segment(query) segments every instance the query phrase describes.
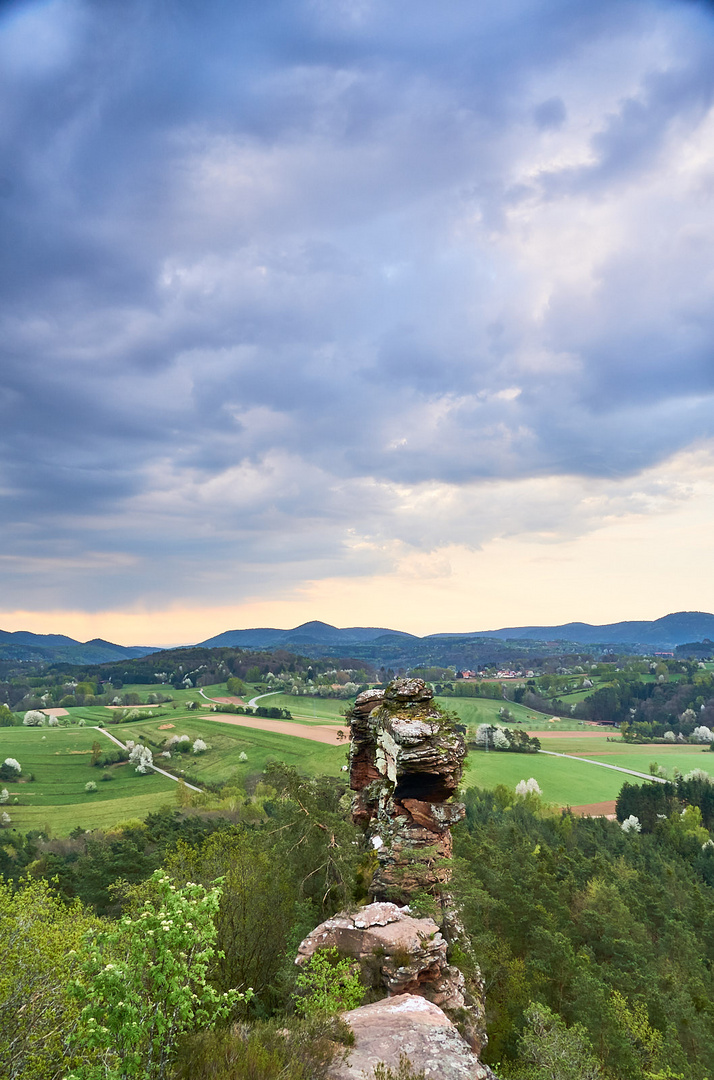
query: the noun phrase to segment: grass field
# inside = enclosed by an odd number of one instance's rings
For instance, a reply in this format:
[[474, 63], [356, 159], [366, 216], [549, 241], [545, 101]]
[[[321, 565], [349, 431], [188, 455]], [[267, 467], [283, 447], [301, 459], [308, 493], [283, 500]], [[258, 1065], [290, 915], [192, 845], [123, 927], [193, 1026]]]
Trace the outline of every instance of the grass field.
[[[128, 763], [101, 770], [90, 766], [91, 746], [96, 739], [108, 750], [111, 744], [105, 737], [88, 728], [1, 728], [0, 733], [0, 761], [13, 756], [22, 766], [21, 783], [2, 783], [10, 793], [10, 800], [4, 807], [11, 817], [12, 826], [22, 831], [39, 828], [57, 835], [65, 835], [78, 825], [86, 828], [106, 827], [131, 817], [142, 817], [165, 802], [174, 803], [176, 783], [155, 773], [141, 776]], [[97, 782], [97, 792], [85, 793], [87, 781]], [[113, 776], [110, 782], [101, 781], [101, 776], [107, 774]], [[35, 777], [34, 782], [28, 782], [31, 772]]]
[[[164, 804], [175, 805], [176, 782], [153, 773], [142, 777], [127, 765], [111, 767], [112, 782], [100, 781], [103, 772], [88, 765], [92, 742], [97, 739], [109, 750], [110, 740], [90, 728], [0, 728], [0, 761], [13, 756], [23, 765], [23, 781], [34, 772], [34, 783], [7, 784], [11, 799], [4, 807], [18, 830], [38, 828], [61, 837], [76, 827], [105, 829], [130, 818], [140, 818]], [[175, 734], [202, 738], [210, 748], [204, 755], [174, 755], [169, 765], [198, 785], [235, 779], [241, 788], [249, 778], [261, 774], [269, 760], [285, 761], [306, 775], [340, 775], [346, 760], [346, 747], [326, 745], [298, 737], [231, 725], [204, 709], [187, 709], [188, 702], [206, 703], [198, 691], [156, 687], [159, 691], [172, 694], [176, 701], [153, 707], [157, 714], [151, 719], [112, 726], [108, 729], [123, 742], [141, 736], [157, 755], [167, 738]], [[618, 742], [615, 729], [586, 727], [572, 720], [551, 721], [550, 716], [513, 703], [490, 699], [449, 697], [437, 699], [444, 708], [456, 713], [472, 732], [479, 723], [505, 723], [498, 710], [505, 705], [521, 729], [541, 736], [544, 749], [648, 773], [650, 761], [685, 773], [701, 767], [714, 776], [714, 755], [697, 746], [634, 745]], [[545, 800], [556, 805], [582, 805], [615, 799], [624, 781], [639, 782], [631, 776], [570, 758], [473, 751], [467, 760], [463, 784], [492, 787], [499, 783], [512, 787], [533, 775], [541, 786]], [[344, 701], [277, 694], [265, 699], [264, 705], [289, 709], [297, 724], [318, 727], [344, 723]], [[82, 717], [88, 724], [107, 724], [114, 712], [102, 707], [72, 708], [72, 718]], [[225, 683], [203, 688], [207, 697], [225, 697]], [[128, 686], [122, 689], [137, 692], [144, 699], [152, 687]], [[97, 781], [98, 791], [89, 795], [83, 788], [88, 780]], [[256, 694], [252, 687], [246, 699]]]
[[344, 724], [346, 720], [341, 711], [352, 703], [341, 700], [296, 696], [280, 693], [269, 697], [257, 704], [262, 705], [289, 709], [295, 719], [307, 719], [320, 722]]
[[590, 729], [590, 733], [554, 738], [542, 737], [543, 750], [580, 757], [582, 761], [554, 758], [544, 754], [522, 755], [507, 753], [472, 751], [467, 759], [464, 784], [491, 787], [501, 782], [511, 788], [520, 780], [534, 777], [542, 788], [544, 800], [559, 805], [582, 805], [615, 799], [624, 782], [641, 783], [636, 777], [589, 764], [588, 760], [648, 774], [650, 762], [656, 762], [670, 771], [678, 768], [684, 775], [698, 767], [714, 776], [714, 755], [699, 746], [673, 747], [658, 745], [637, 745], [608, 740], [608, 732], [601, 733]]
[[538, 781], [545, 801], [560, 806], [573, 806], [601, 802], [616, 798], [627, 776], [610, 770], [601, 769], [586, 762], [554, 758], [541, 754], [523, 754], [475, 751], [467, 757], [463, 787], [474, 786], [492, 788], [498, 784], [503, 784], [512, 789], [519, 781], [533, 777]]
[[[240, 727], [193, 713], [182, 717], [137, 722], [121, 726], [122, 734], [131, 729], [133, 739], [140, 733], [155, 752], [169, 736], [188, 734], [191, 740], [200, 736], [211, 748], [201, 755], [175, 755], [171, 762], [176, 770], [183, 769], [187, 780], [198, 784], [220, 782], [235, 777], [240, 786], [248, 777], [261, 773], [269, 760], [279, 760], [296, 766], [300, 772], [310, 775], [338, 775], [346, 759], [346, 748], [329, 746], [292, 736]], [[174, 724], [174, 728], [160, 730], [158, 726], [169, 722]], [[240, 762], [240, 753], [246, 753], [247, 761]]]
[[[582, 730], [583, 726], [580, 722], [567, 719], [551, 722], [552, 714], [538, 712], [513, 702], [483, 698], [470, 698], [440, 697], [436, 699], [441, 707], [448, 711], [454, 712], [470, 727], [475, 727], [482, 723], [492, 723], [508, 726], [513, 720], [520, 721], [529, 730]], [[512, 721], [504, 721], [499, 712], [502, 707], [508, 708]]]
[[[127, 763], [102, 770], [89, 766], [92, 742], [97, 741], [108, 751], [114, 746], [106, 736], [90, 728], [71, 728], [0, 728], [0, 762], [9, 756], [18, 760], [23, 770], [20, 783], [3, 782], [11, 796], [3, 808], [11, 816], [11, 827], [19, 830], [40, 829], [54, 836], [66, 835], [74, 828], [108, 828], [128, 818], [142, 818], [166, 804], [175, 805], [177, 782], [152, 772], [142, 777]], [[109, 729], [121, 742], [141, 736], [156, 756], [166, 739], [173, 734], [201, 737], [211, 748], [202, 755], [175, 755], [168, 763], [157, 757], [157, 765], [171, 764], [177, 773], [183, 769], [186, 780], [200, 785], [235, 778], [241, 787], [247, 778], [261, 773], [269, 760], [283, 760], [305, 774], [340, 775], [346, 752], [344, 747], [333, 747], [295, 737], [232, 726], [180, 708], [153, 719], [113, 726]], [[96, 712], [104, 724], [109, 711], [101, 708], [71, 710], [75, 715]], [[87, 781], [97, 782], [97, 792], [84, 792]], [[112, 775], [112, 781], [102, 781], [102, 775]], [[174, 726], [160, 730], [160, 725], [169, 723]], [[239, 760], [243, 752], [248, 761]]]

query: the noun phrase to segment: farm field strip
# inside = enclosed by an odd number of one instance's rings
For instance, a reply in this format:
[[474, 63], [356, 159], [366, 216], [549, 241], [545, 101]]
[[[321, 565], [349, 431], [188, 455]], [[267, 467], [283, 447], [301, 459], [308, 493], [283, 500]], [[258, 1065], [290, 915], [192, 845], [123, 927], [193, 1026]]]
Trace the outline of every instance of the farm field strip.
[[336, 746], [346, 741], [346, 737], [339, 738], [337, 733], [345, 730], [327, 724], [313, 725], [294, 723], [290, 721], [258, 717], [248, 717], [224, 714], [219, 716], [215, 715], [204, 717], [212, 723], [220, 723], [291, 736]]
[[[149, 766], [154, 772], [163, 776], [177, 783], [182, 779], [160, 767], [153, 764]], [[114, 743], [122, 749], [126, 749], [126, 745], [117, 738], [103, 728], [98, 727], [95, 730], [108, 737]], [[197, 792], [201, 792], [201, 789], [184, 781], [187, 787]]]

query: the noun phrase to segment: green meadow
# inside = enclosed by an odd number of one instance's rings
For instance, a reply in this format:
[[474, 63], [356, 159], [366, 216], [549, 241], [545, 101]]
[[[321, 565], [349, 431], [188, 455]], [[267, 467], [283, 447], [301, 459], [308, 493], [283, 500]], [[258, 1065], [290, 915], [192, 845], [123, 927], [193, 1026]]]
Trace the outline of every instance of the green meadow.
[[[581, 722], [565, 719], [561, 719], [551, 722], [552, 714], [544, 713], [529, 709], [519, 704], [499, 699], [476, 698], [438, 697], [436, 702], [447, 711], [456, 713], [467, 726], [474, 728], [483, 723], [506, 725], [519, 720], [529, 730], [584, 730]], [[507, 721], [500, 715], [500, 708], [507, 708], [512, 718]]]
[[[3, 781], [11, 796], [2, 809], [10, 815], [11, 827], [23, 831], [38, 828], [50, 835], [63, 836], [79, 825], [84, 829], [109, 828], [130, 818], [141, 818], [165, 804], [176, 805], [177, 782], [153, 772], [142, 776], [126, 763], [101, 769], [90, 765], [92, 743], [98, 741], [105, 752], [116, 746], [105, 735], [91, 727], [74, 727], [0, 728], [0, 762], [11, 756], [23, 766], [19, 783]], [[179, 707], [158, 710], [154, 719], [107, 726], [108, 730], [122, 742], [141, 739], [152, 749], [157, 766], [170, 765], [173, 772], [198, 786], [235, 779], [241, 788], [249, 778], [259, 775], [270, 760], [284, 761], [306, 774], [340, 775], [347, 749], [291, 736], [237, 726]], [[204, 754], [174, 754], [170, 762], [158, 757], [167, 737], [186, 734], [192, 742], [200, 736], [210, 747]], [[92, 707], [71, 709], [71, 715], [90, 723], [106, 725], [113, 710]], [[89, 780], [97, 783], [97, 792], [86, 793], [85, 786]]]
[[464, 787], [475, 786], [492, 789], [499, 783], [513, 789], [519, 781], [534, 777], [540, 786], [544, 801], [560, 806], [574, 806], [602, 802], [616, 798], [627, 776], [610, 770], [600, 768], [584, 761], [556, 758], [541, 754], [521, 754], [492, 751], [472, 751], [467, 758], [463, 783]]
[[[90, 766], [92, 742], [97, 741], [108, 751], [112, 745], [109, 739], [90, 728], [0, 728], [0, 762], [9, 757], [17, 759], [22, 767], [20, 782], [0, 782], [9, 791], [9, 800], [2, 808], [11, 816], [11, 826], [22, 831], [37, 828], [55, 835], [65, 835], [78, 825], [86, 829], [110, 826], [131, 817], [142, 817], [165, 802], [174, 803], [176, 783], [155, 773], [142, 776], [126, 763], [102, 769]], [[97, 792], [86, 793], [85, 786], [91, 780], [97, 784]], [[110, 776], [112, 780], [102, 781], [103, 774]]]
[[298, 696], [279, 693], [266, 698], [257, 703], [261, 705], [288, 709], [296, 720], [301, 719], [333, 724], [345, 724], [345, 718], [343, 714], [344, 707], [352, 705], [349, 701]]
[[[210, 748], [200, 755], [174, 753], [170, 764], [177, 773], [182, 770], [186, 780], [197, 784], [222, 782], [234, 778], [240, 787], [251, 777], [259, 775], [270, 760], [282, 761], [294, 766], [302, 773], [310, 775], [338, 775], [346, 761], [346, 747], [328, 745], [289, 735], [230, 724], [228, 715], [221, 713], [221, 719], [191, 713], [186, 715], [121, 725], [118, 730], [128, 737], [136, 739], [139, 734], [154, 753], [157, 765], [162, 763], [155, 755], [172, 735], [188, 735], [191, 741], [200, 737]], [[159, 726], [167, 723], [174, 725], [171, 729]], [[246, 755], [247, 761], [239, 760], [242, 753]]]

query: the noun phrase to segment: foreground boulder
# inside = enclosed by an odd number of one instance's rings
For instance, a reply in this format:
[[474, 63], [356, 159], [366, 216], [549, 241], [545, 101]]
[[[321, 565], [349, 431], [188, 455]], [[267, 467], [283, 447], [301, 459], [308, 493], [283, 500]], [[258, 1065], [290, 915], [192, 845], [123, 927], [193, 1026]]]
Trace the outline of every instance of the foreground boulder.
[[399, 1066], [400, 1057], [405, 1054], [415, 1072], [423, 1071], [429, 1080], [489, 1080], [494, 1075], [479, 1060], [441, 1009], [421, 996], [405, 994], [376, 1002], [345, 1013], [343, 1017], [354, 1033], [355, 1043], [346, 1060], [333, 1064], [328, 1073], [330, 1080], [373, 1080], [375, 1064], [383, 1063], [395, 1071]]
[[447, 958], [447, 945], [436, 923], [430, 918], [414, 918], [407, 907], [401, 908], [391, 903], [374, 903], [353, 914], [342, 912], [320, 924], [300, 945], [296, 963], [303, 964], [319, 949], [337, 948], [341, 956], [348, 956], [360, 962], [362, 984], [376, 990], [386, 990], [389, 995], [417, 994], [446, 1009], [462, 1009], [466, 1007], [464, 977], [458, 968], [449, 964]]

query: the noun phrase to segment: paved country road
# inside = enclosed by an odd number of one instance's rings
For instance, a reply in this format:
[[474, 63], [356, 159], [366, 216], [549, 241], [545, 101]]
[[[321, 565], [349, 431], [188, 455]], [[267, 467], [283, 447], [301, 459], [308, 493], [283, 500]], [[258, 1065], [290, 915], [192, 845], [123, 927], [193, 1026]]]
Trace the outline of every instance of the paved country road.
[[280, 694], [284, 691], [280, 690], [281, 691], [270, 692], [259, 695], [252, 698], [248, 703], [249, 707], [255, 708], [258, 701], [271, 696], [275, 696], [276, 694]]
[[550, 751], [540, 749], [539, 753], [582, 762], [624, 773], [640, 778], [661, 783], [669, 782], [664, 778], [640, 772], [623, 767], [600, 762], [587, 757], [578, 756]]

